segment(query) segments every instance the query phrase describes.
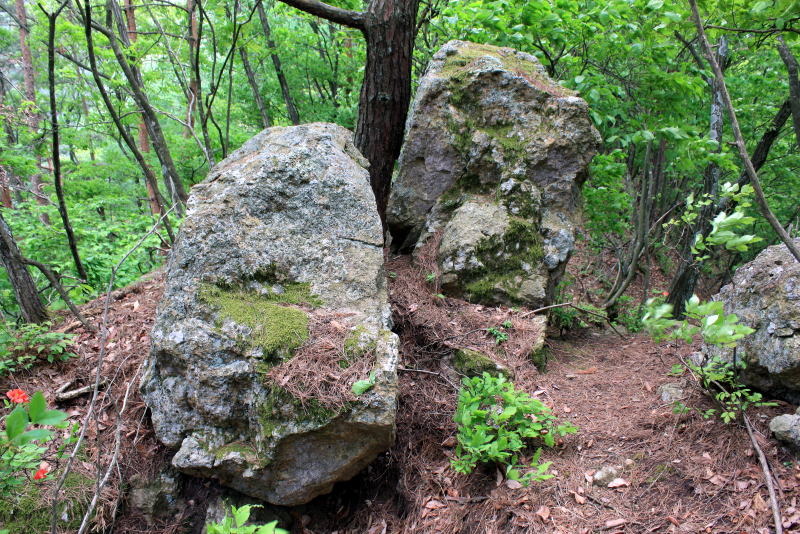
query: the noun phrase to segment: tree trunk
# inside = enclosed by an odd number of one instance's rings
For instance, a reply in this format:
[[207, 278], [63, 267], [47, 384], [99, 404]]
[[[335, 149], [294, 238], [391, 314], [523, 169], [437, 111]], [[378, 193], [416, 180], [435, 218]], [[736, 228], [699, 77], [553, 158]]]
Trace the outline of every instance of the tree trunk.
[[790, 93], [790, 100], [794, 131], [798, 148], [800, 148], [800, 79], [798, 73], [798, 64], [797, 60], [791, 52], [781, 36], [779, 34], [778, 39], [779, 44], [778, 49], [781, 57], [787, 68]]
[[[15, 6], [17, 18], [20, 24], [19, 39], [21, 54], [24, 85], [24, 94], [26, 99], [34, 104], [34, 109], [29, 114], [27, 122], [33, 136], [38, 131], [39, 115], [35, 108], [36, 102], [35, 73], [32, 61], [32, 56], [29, 41], [28, 19], [24, 0], [15, 0]], [[39, 172], [35, 172], [30, 179], [31, 188], [35, 201], [40, 205], [45, 206], [49, 203], [43, 192], [43, 185]], [[42, 213], [39, 219], [46, 225], [51, 225], [47, 213]], [[42, 168], [41, 157], [37, 154], [37, 170]]]
[[[199, 27], [196, 12], [196, 0], [187, 0], [188, 22], [188, 34], [187, 39], [189, 47], [190, 67], [190, 79], [188, 89], [187, 119], [186, 121], [192, 130], [194, 127], [194, 110], [197, 102], [199, 90], [199, 70], [195, 65], [197, 58], [197, 51], [199, 44]], [[184, 136], [188, 138], [191, 134], [188, 130], [184, 132]]]
[[411, 95], [412, 60], [416, 17], [420, 0], [371, 0], [366, 13], [367, 62], [360, 95], [358, 121], [355, 136], [355, 144], [370, 163], [370, 181], [375, 196], [378, 211], [385, 228], [385, 214], [388, 202], [394, 165], [400, 153]]
[[0, 260], [7, 271], [8, 277], [14, 292], [24, 320], [29, 323], [42, 323], [48, 319], [47, 311], [40, 299], [33, 279], [22, 260], [22, 256], [10, 230], [0, 210]]
[[[121, 121], [114, 105], [105, 89], [97, 66], [92, 35], [91, 9], [89, 0], [86, 0], [83, 10], [84, 27], [91, 72], [101, 97], [120, 135], [142, 170], [148, 185], [148, 193], [154, 194], [154, 201], [158, 206], [159, 214], [163, 211], [163, 202], [158, 191], [156, 178], [130, 134]], [[174, 236], [168, 217], [163, 217], [162, 223], [171, 243], [174, 242]], [[76, 2], [80, 10], [80, 3]]]
[[52, 144], [53, 174], [59, 212], [66, 234], [69, 248], [79, 277], [85, 282], [88, 278], [86, 271], [81, 261], [74, 232], [70, 222], [64, 195], [61, 173], [59, 127], [55, 87], [55, 42], [56, 20], [62, 10], [66, 5], [65, 1], [58, 10], [53, 13], [45, 12], [48, 19], [48, 82]]
[[266, 13], [263, 7], [263, 3], [259, 1], [256, 5], [267, 45], [270, 50], [270, 54], [276, 74], [287, 110], [287, 114], [292, 124], [296, 125], [300, 123], [299, 115], [290, 92], [289, 87], [282, 69], [281, 61], [277, 54], [275, 44], [271, 37], [271, 31]]
[[[181, 206], [187, 200], [188, 196], [178, 174], [157, 116], [144, 90], [141, 74], [136, 66], [130, 62], [121, 48], [116, 36], [111, 29], [94, 23], [93, 28], [105, 35], [109, 42], [113, 53], [127, 80], [135, 102], [141, 108], [144, 121], [154, 149], [161, 164], [164, 181], [172, 201], [178, 204], [178, 211], [182, 213]], [[130, 44], [127, 34], [127, 28], [122, 22], [119, 7], [114, 0], [108, 0], [106, 7], [118, 24], [123, 42], [126, 46]]]
[[[707, 167], [704, 174], [704, 185], [703, 194], [710, 197], [712, 203], [703, 207], [700, 214], [683, 244], [681, 251], [681, 262], [670, 284], [667, 302], [673, 305], [673, 314], [677, 319], [683, 316], [686, 301], [693, 296], [699, 275], [700, 266], [694, 259], [691, 248], [698, 235], [707, 235], [711, 229], [710, 221], [718, 204], [716, 197], [718, 189], [721, 171], [718, 165], [712, 162]], [[707, 80], [711, 88], [712, 98], [710, 113], [710, 120], [709, 139], [717, 143], [715, 152], [719, 153], [721, 147], [724, 123], [724, 107], [720, 85], [713, 77]], [[728, 64], [728, 48], [727, 41], [723, 35], [720, 39], [717, 49], [717, 60], [723, 68]]]
[[246, 48], [243, 46], [239, 48], [241, 60], [258, 109], [263, 127], [267, 128], [271, 126], [271, 121], [261, 94], [258, 85], [256, 78], [248, 58]]

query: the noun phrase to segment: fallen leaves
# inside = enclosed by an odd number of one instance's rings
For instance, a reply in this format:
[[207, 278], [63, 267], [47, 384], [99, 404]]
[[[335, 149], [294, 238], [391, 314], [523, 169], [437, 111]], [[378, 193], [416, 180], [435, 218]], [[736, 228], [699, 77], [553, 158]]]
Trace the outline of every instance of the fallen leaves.
[[619, 488], [623, 487], [630, 486], [630, 483], [626, 480], [622, 478], [614, 478], [607, 486], [607, 487], [612, 488]]

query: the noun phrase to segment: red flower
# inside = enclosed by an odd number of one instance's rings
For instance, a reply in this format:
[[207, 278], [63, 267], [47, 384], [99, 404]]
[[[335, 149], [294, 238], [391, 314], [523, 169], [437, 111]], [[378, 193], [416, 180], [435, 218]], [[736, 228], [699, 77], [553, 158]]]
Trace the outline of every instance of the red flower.
[[41, 480], [46, 478], [49, 470], [49, 468], [39, 468], [34, 475], [34, 480]]
[[664, 291], [660, 294], [662, 294], [662, 296], [667, 297], [669, 296], [669, 292], [668, 291]]
[[13, 402], [18, 404], [27, 402], [30, 400], [28, 394], [24, 390], [20, 389], [15, 389], [7, 392], [6, 396]]

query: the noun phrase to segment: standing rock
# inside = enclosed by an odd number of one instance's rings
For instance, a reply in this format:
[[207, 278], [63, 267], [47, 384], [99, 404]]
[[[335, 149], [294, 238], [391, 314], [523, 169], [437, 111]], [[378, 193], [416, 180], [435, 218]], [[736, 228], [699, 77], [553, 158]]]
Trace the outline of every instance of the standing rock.
[[588, 165], [599, 144], [599, 135], [592, 125], [586, 103], [548, 78], [536, 57], [511, 49], [451, 40], [437, 52], [419, 86], [407, 126], [404, 145], [389, 204], [388, 225], [399, 248], [423, 247], [435, 235], [440, 235], [440, 242], [433, 241], [445, 291], [476, 302], [536, 306], [548, 303], [574, 246], [573, 220]]
[[[751, 262], [739, 268], [733, 278], [732, 283], [724, 287], [714, 298], [723, 302], [726, 313], [736, 314], [741, 323], [755, 329], [754, 333], [741, 339], [735, 349], [712, 346], [705, 346], [703, 352], [711, 357], [719, 356], [728, 361], [735, 360], [746, 363], [746, 368], [739, 373], [739, 379], [745, 384], [768, 393], [771, 397], [782, 398], [794, 403], [800, 402], [800, 263], [795, 260], [784, 244], [780, 244], [766, 248]], [[794, 241], [800, 247], [800, 238]]]
[[[298, 505], [331, 490], [334, 483], [353, 476], [393, 443], [397, 388], [397, 338], [389, 329], [390, 314], [383, 270], [382, 230], [364, 159], [353, 146], [351, 132], [331, 123], [265, 129], [212, 169], [204, 183], [194, 186], [181, 232], [171, 254], [165, 292], [152, 334], [152, 350], [142, 382], [143, 397], [151, 410], [156, 435], [167, 446], [179, 448], [171, 463], [184, 473], [216, 478], [224, 485], [261, 500], [280, 505]], [[302, 403], [264, 374], [290, 357], [310, 337], [309, 318], [320, 310], [338, 312], [337, 325], [374, 357], [372, 388], [336, 411], [314, 401]]]

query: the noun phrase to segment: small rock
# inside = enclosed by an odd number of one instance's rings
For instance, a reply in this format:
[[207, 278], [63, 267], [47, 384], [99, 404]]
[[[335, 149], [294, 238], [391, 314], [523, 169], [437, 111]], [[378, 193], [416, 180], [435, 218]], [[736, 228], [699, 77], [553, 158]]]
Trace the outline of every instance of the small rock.
[[605, 487], [614, 480], [618, 477], [618, 470], [613, 466], [608, 465], [601, 468], [592, 476], [592, 481], [594, 485]]
[[663, 402], [671, 404], [684, 398], [685, 396], [684, 384], [675, 382], [677, 383], [667, 383], [658, 387], [656, 391], [661, 398]]
[[135, 476], [131, 481], [131, 487], [129, 495], [129, 504], [131, 508], [138, 511], [145, 520], [147, 524], [152, 526], [157, 520], [176, 516], [182, 507], [182, 503], [179, 497], [180, 493], [180, 474], [171, 467], [167, 468], [158, 474], [155, 480], [147, 480], [140, 476]]
[[773, 418], [770, 423], [769, 427], [776, 439], [789, 446], [800, 451], [800, 415], [785, 414]]

